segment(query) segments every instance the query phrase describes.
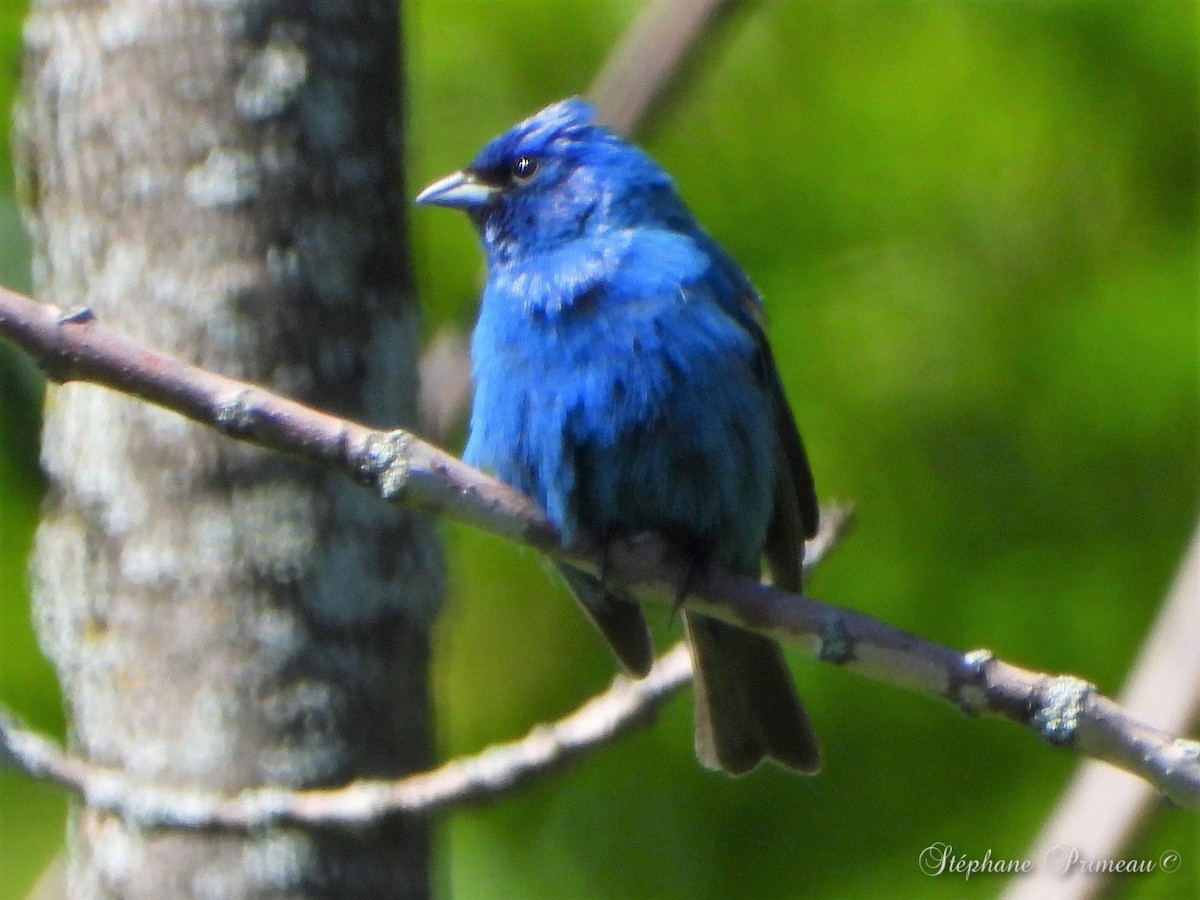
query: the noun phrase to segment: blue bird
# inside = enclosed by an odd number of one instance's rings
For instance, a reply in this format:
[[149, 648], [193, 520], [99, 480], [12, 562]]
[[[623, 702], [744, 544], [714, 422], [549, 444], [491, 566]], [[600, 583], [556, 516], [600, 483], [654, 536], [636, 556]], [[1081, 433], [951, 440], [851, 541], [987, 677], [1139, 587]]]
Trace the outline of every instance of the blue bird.
[[[778, 587], [799, 592], [805, 537], [815, 533], [818, 512], [810, 469], [764, 333], [760, 297], [733, 259], [696, 223], [667, 174], [648, 155], [596, 122], [588, 103], [574, 97], [549, 106], [488, 143], [467, 168], [439, 180], [420, 193], [416, 202], [465, 210], [479, 233], [489, 272], [472, 343], [474, 395], [465, 460], [535, 498], [570, 545], [581, 526], [604, 538], [651, 530], [665, 534], [699, 565], [715, 564], [758, 577], [764, 555]], [[776, 642], [696, 613], [683, 614], [695, 670], [696, 752], [704, 766], [740, 775], [766, 758], [806, 773], [820, 768], [819, 746]], [[628, 594], [568, 565], [560, 566], [566, 581], [625, 668], [643, 675], [653, 662], [653, 648], [641, 608]]]

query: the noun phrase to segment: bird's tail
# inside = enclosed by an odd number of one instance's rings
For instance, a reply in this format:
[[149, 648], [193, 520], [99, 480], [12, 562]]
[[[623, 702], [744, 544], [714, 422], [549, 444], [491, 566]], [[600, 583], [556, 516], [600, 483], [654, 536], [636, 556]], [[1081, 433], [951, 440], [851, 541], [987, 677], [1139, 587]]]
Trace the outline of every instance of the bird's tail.
[[654, 660], [654, 651], [651, 636], [641, 606], [618, 589], [607, 586], [594, 576], [566, 564], [559, 564], [558, 568], [588, 617], [606, 640], [620, 664], [633, 675], [644, 676], [650, 669]]
[[821, 766], [819, 744], [806, 711], [798, 697], [778, 643], [762, 636], [698, 614], [683, 615], [694, 667], [695, 739], [697, 757], [704, 766], [736, 775], [747, 773], [765, 759], [809, 775], [818, 772]]

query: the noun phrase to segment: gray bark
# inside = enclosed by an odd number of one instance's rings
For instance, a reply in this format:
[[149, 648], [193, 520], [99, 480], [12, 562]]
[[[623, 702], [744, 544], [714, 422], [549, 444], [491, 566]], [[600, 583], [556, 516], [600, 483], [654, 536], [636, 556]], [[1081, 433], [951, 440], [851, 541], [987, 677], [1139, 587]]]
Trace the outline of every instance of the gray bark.
[[[39, 297], [67, 309], [85, 305], [110, 326], [166, 352], [375, 425], [413, 424], [417, 320], [407, 251], [400, 163], [398, 9], [386, 0], [275, 3], [250, 0], [36, 0], [27, 26], [25, 92], [18, 118]], [[254, 785], [312, 786], [407, 773], [429, 762], [428, 631], [442, 592], [441, 555], [429, 521], [379, 503], [355, 486], [294, 461], [242, 446], [174, 416], [92, 386], [67, 384], [49, 394], [42, 455], [50, 486], [32, 565], [39, 638], [62, 679], [74, 748], [91, 760], [160, 784], [227, 792]], [[279, 829], [256, 833], [157, 833], [77, 807], [68, 830], [70, 895], [83, 898], [423, 896], [430, 890], [427, 823], [400, 820], [363, 834]]]

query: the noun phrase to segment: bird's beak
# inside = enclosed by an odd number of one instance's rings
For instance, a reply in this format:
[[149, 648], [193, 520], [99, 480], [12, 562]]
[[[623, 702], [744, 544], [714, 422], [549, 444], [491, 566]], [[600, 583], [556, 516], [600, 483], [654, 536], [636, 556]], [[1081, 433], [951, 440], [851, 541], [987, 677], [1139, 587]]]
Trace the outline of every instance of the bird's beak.
[[471, 209], [486, 205], [498, 191], [497, 187], [478, 180], [471, 172], [459, 171], [442, 178], [429, 185], [416, 196], [417, 204], [429, 204], [461, 209]]

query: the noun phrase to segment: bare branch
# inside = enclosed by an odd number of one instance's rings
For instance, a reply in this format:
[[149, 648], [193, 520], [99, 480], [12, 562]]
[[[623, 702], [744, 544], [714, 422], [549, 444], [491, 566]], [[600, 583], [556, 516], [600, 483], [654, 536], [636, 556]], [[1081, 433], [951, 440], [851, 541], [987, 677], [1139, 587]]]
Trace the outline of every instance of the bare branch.
[[[1200, 743], [1178, 739], [1133, 719], [1082, 679], [1030, 672], [994, 658], [989, 651], [962, 652], [912, 635], [865, 615], [786, 592], [716, 568], [696, 580], [685, 557], [652, 535], [608, 544], [606, 577], [635, 588], [643, 599], [674, 604], [680, 586], [687, 582], [693, 590], [684, 607], [766, 634], [826, 662], [950, 701], [968, 714], [1001, 716], [1029, 728], [1051, 744], [1071, 748], [1142, 776], [1180, 805], [1200, 809]], [[600, 554], [595, 538], [583, 534], [573, 547], [564, 549], [555, 530], [530, 500], [404, 431], [379, 432], [306, 407], [258, 388], [156, 354], [110, 332], [87, 314], [61, 316], [59, 311], [0, 288], [0, 330], [33, 355], [53, 378], [88, 380], [157, 403], [240, 439], [289, 453], [345, 473], [376, 490], [384, 498], [463, 521], [595, 571]]]
[[619, 42], [596, 77], [589, 92], [595, 102], [603, 120], [619, 133], [628, 135], [639, 129], [653, 108], [661, 101], [692, 57], [737, 4], [734, 0], [654, 0], [644, 7]]
[[0, 759], [33, 776], [59, 784], [79, 796], [90, 809], [131, 820], [143, 827], [256, 829], [281, 823], [356, 828], [399, 814], [426, 814], [452, 806], [483, 802], [510, 791], [537, 777], [559, 770], [581, 756], [641, 726], [652, 718], [658, 707], [690, 682], [691, 672], [688, 650], [681, 641], [659, 658], [646, 678], [635, 681], [618, 674], [609, 689], [554, 724], [537, 726], [519, 741], [491, 747], [477, 755], [455, 760], [429, 772], [393, 781], [358, 781], [341, 788], [295, 791], [267, 788], [248, 790], [232, 796], [144, 785], [118, 770], [102, 768], [65, 754], [53, 741], [18, 726], [8, 717], [0, 713]]
[[471, 391], [471, 366], [468, 340], [456, 325], [447, 324], [440, 327], [420, 356], [419, 366], [418, 415], [422, 433], [439, 441], [449, 436], [469, 406]]

